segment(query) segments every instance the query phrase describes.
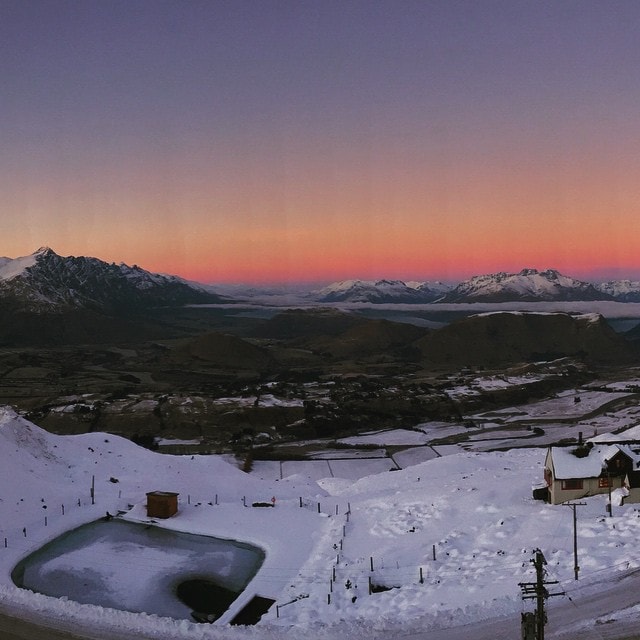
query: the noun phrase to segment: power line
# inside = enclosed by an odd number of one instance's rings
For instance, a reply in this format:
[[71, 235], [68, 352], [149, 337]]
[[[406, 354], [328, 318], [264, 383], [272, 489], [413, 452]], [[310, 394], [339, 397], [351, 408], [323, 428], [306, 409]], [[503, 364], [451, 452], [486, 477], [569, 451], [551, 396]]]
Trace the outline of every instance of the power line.
[[564, 595], [564, 592], [553, 593], [549, 593], [546, 587], [549, 584], [558, 584], [558, 581], [544, 581], [545, 571], [544, 567], [547, 563], [541, 550], [535, 549], [535, 558], [530, 561], [534, 566], [536, 570], [536, 582], [519, 583], [522, 593], [523, 600], [532, 599], [536, 599], [536, 612], [522, 613], [522, 636], [523, 640], [544, 640], [544, 627], [547, 621], [545, 609], [545, 603], [547, 598], [560, 595]]
[[588, 504], [585, 502], [565, 502], [564, 505], [572, 508], [573, 514], [573, 539], [574, 561], [574, 575], [576, 582], [578, 579], [579, 568], [578, 560], [577, 537], [577, 523], [576, 506], [585, 506]]

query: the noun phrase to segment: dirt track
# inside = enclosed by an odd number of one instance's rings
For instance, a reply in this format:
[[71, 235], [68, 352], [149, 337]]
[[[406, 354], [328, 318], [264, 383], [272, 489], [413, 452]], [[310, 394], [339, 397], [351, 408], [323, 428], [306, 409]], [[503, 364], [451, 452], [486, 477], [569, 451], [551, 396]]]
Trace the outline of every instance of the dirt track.
[[69, 633], [56, 631], [28, 622], [0, 614], [0, 638], [3, 640], [86, 640], [89, 638], [95, 640], [96, 636], [76, 635]]

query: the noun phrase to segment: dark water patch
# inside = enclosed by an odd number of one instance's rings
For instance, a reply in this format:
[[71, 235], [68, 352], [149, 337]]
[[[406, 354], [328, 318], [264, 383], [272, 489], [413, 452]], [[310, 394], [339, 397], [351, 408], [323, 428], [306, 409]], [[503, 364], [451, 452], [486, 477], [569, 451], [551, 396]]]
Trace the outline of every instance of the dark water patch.
[[180, 601], [197, 613], [196, 619], [203, 617], [210, 621], [217, 618], [226, 611], [239, 594], [236, 592], [219, 585], [210, 580], [197, 578], [179, 583], [176, 589], [176, 593]]
[[263, 615], [266, 613], [275, 602], [275, 600], [259, 596], [254, 596], [250, 602], [234, 617], [230, 623], [232, 625], [254, 625], [258, 623]]

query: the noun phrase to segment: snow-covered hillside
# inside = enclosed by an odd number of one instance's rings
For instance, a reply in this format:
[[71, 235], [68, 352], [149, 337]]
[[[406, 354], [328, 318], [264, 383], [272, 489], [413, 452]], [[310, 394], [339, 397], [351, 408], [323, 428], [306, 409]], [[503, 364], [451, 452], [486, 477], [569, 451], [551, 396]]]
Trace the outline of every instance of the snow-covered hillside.
[[[438, 458], [400, 471], [386, 472], [356, 481], [331, 476], [314, 482], [298, 475], [271, 482], [262, 481], [215, 456], [178, 457], [149, 452], [113, 435], [54, 436], [5, 409], [0, 413], [0, 541], [7, 540], [0, 552], [0, 610], [48, 624], [71, 625], [78, 631], [96, 625], [103, 637], [205, 638], [330, 638], [373, 639], [432, 629], [448, 629], [458, 639], [457, 625], [512, 614], [517, 633], [522, 605], [518, 583], [532, 580], [531, 558], [535, 547], [544, 550], [550, 579], [557, 579], [578, 605], [580, 594], [596, 588], [604, 592], [626, 570], [640, 567], [636, 542], [640, 527], [635, 506], [615, 507], [614, 517], [605, 517], [605, 496], [589, 498], [580, 510], [580, 582], [574, 582], [571, 511], [532, 500], [531, 487], [541, 479], [545, 451], [537, 449], [490, 453], [461, 453]], [[147, 521], [143, 506], [147, 490], [180, 491], [179, 513], [157, 526], [250, 542], [266, 550], [266, 561], [241, 598], [257, 593], [277, 601], [256, 627], [240, 630], [117, 611], [36, 594], [14, 587], [9, 574], [19, 559], [65, 531], [109, 513], [123, 510], [127, 519]], [[109, 573], [117, 558], [97, 553], [90, 566], [93, 573]], [[140, 588], [146, 554], [142, 553], [134, 581], [123, 580], [122, 590]], [[275, 509], [255, 509], [244, 504], [275, 498]], [[95, 505], [90, 504], [90, 486], [95, 481]]]

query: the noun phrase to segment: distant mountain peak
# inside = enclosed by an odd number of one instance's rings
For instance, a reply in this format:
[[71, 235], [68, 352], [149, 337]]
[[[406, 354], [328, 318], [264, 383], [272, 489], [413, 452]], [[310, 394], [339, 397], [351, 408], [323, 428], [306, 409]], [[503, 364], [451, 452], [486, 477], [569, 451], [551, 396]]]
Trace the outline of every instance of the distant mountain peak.
[[541, 275], [550, 280], [556, 280], [563, 277], [561, 273], [558, 270], [554, 269], [547, 269], [544, 271], [539, 273], [539, 275]]
[[36, 256], [41, 255], [57, 255], [50, 247], [46, 246], [42, 246], [33, 253], [32, 255]]
[[461, 283], [449, 293], [442, 298], [442, 302], [480, 302], [545, 301], [606, 300], [612, 299], [610, 295], [599, 290], [591, 284], [563, 275], [555, 269], [548, 269], [542, 272], [532, 268], [526, 268], [515, 274], [502, 272], [474, 277]]
[[640, 302], [640, 281], [634, 281], [627, 279], [614, 280], [594, 285], [602, 293], [610, 296], [616, 300], [622, 302]]
[[314, 297], [320, 302], [370, 303], [379, 304], [401, 303], [406, 304], [421, 304], [433, 302], [451, 288], [441, 283], [433, 283], [425, 282], [419, 283], [413, 282], [408, 284], [401, 280], [384, 279], [374, 281], [358, 280], [350, 280], [342, 281], [331, 284], [317, 292]]
[[221, 297], [175, 276], [166, 276], [149, 272], [136, 266], [110, 264], [96, 258], [86, 257], [61, 257], [49, 247], [41, 247], [31, 255], [13, 259], [1, 259], [0, 264], [0, 297], [14, 308], [35, 311], [57, 312], [67, 309], [88, 309], [101, 312], [122, 312], [160, 306], [179, 306], [190, 304], [221, 302]]

